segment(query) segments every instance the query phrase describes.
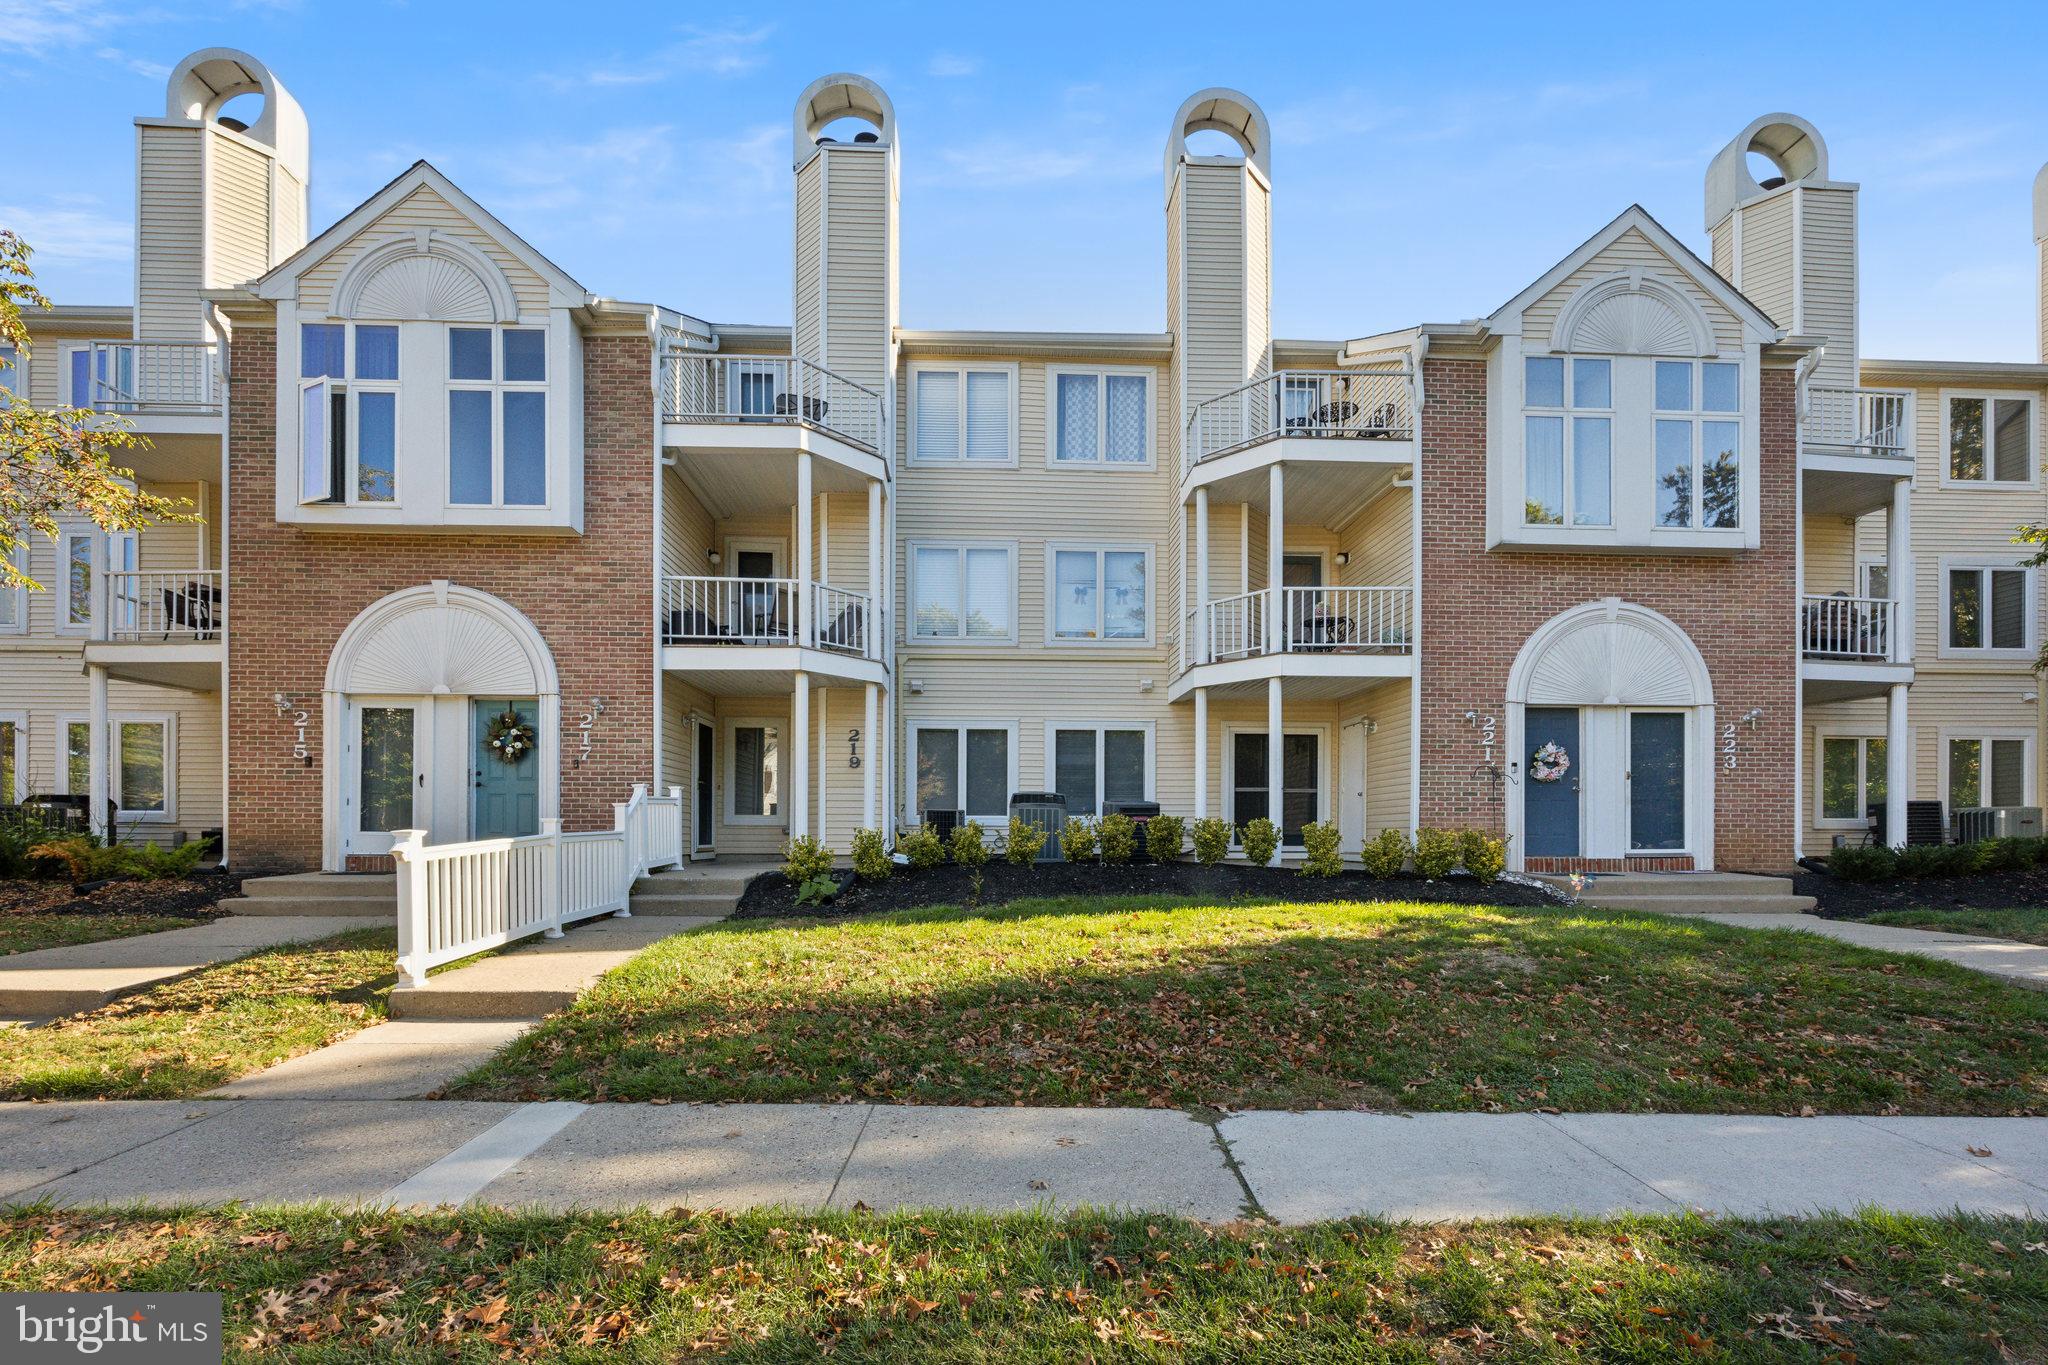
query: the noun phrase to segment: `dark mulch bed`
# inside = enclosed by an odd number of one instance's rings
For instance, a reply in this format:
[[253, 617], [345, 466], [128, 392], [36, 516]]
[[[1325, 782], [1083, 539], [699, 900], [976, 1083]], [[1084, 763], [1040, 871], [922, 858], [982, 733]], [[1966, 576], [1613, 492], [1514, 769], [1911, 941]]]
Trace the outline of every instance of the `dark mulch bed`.
[[[1433, 882], [1407, 875], [1380, 881], [1355, 870], [1333, 878], [1307, 878], [1290, 868], [1229, 865], [1207, 867], [1191, 862], [1103, 865], [1056, 862], [1023, 867], [993, 862], [983, 867], [979, 903], [988, 907], [1031, 897], [1157, 895], [1187, 895], [1210, 903], [1240, 898], [1310, 902], [1416, 901], [1455, 904], [1532, 906], [1556, 903], [1557, 897], [1531, 887], [1502, 880], [1488, 887], [1464, 875]], [[970, 870], [948, 865], [920, 872], [899, 868], [883, 882], [861, 882], [841, 871], [842, 893], [830, 906], [798, 907], [793, 886], [779, 871], [760, 876], [749, 885], [733, 918], [767, 918], [869, 914], [939, 905], [965, 905], [975, 898]]]
[[1793, 877], [1795, 893], [1816, 898], [1815, 914], [1825, 918], [1858, 919], [1884, 911], [1911, 909], [1949, 910], [2030, 908], [2048, 905], [2048, 868], [1998, 872], [1959, 877], [1898, 878], [1881, 882], [1846, 882], [1804, 866]]
[[213, 871], [182, 879], [153, 881], [123, 880], [97, 885], [81, 894], [67, 882], [44, 880], [0, 880], [0, 915], [29, 914], [121, 915], [150, 914], [205, 920], [226, 913], [216, 909], [216, 901], [239, 894], [242, 877]]

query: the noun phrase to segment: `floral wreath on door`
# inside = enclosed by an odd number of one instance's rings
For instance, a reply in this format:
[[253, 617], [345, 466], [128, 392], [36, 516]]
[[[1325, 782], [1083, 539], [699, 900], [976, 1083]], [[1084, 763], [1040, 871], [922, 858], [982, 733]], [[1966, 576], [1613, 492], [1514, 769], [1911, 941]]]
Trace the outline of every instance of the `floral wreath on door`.
[[1551, 740], [1535, 750], [1530, 759], [1530, 777], [1535, 781], [1548, 783], [1560, 780], [1571, 766], [1571, 758], [1563, 745]]

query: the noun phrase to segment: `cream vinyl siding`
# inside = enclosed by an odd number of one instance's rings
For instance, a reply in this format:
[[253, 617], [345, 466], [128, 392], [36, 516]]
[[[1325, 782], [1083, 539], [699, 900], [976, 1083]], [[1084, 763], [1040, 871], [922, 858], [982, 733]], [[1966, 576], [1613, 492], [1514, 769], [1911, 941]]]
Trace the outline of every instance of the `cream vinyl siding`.
[[277, 201], [275, 206], [276, 258], [280, 260], [303, 247], [307, 240], [307, 224], [305, 220], [305, 206], [306, 188], [288, 171], [279, 165], [276, 170]]
[[793, 354], [816, 357], [821, 348], [819, 301], [823, 243], [821, 235], [820, 199], [825, 160], [822, 155], [811, 158], [795, 175], [794, 296]]
[[202, 171], [202, 127], [176, 128], [137, 125], [138, 145], [137, 334], [148, 339], [180, 340], [199, 339], [204, 331], [198, 296], [204, 281], [204, 249]]
[[1184, 165], [1181, 217], [1184, 235], [1185, 282], [1184, 317], [1178, 330], [1183, 339], [1188, 407], [1239, 386], [1253, 374], [1256, 350], [1263, 350], [1263, 338], [1253, 338], [1249, 331], [1245, 218], [1249, 176], [1242, 166], [1197, 165]]
[[1793, 324], [1795, 283], [1792, 256], [1793, 195], [1788, 192], [1758, 201], [1736, 211], [1742, 215], [1742, 293], [1780, 326], [1789, 329]]
[[272, 205], [270, 201], [271, 157], [228, 132], [210, 130], [208, 147], [212, 180], [208, 280], [222, 286], [257, 279], [271, 264]]
[[825, 246], [825, 364], [836, 373], [879, 391], [888, 374], [890, 334], [888, 299], [890, 205], [888, 157], [884, 151], [848, 147], [825, 149], [817, 159], [825, 165], [827, 178], [824, 189], [827, 235]]
[[1711, 237], [1711, 264], [1716, 274], [1732, 283], [1734, 279], [1733, 263], [1732, 222], [1715, 228]]
[[[1586, 284], [1622, 270], [1641, 269], [1687, 295], [1702, 308], [1720, 350], [1739, 356], [1743, 341], [1741, 320], [1693, 282], [1689, 271], [1666, 255], [1639, 230], [1629, 229], [1523, 311], [1525, 351], [1548, 349], [1557, 318], [1571, 297]], [[1770, 311], [1752, 292], [1749, 296]]]
[[[1882, 737], [1885, 733], [1886, 705], [1882, 697], [1808, 705], [1804, 709], [1799, 816], [1803, 856], [1823, 856], [1832, 848], [1835, 835], [1846, 835], [1849, 843], [1861, 843], [1862, 831], [1817, 824], [1820, 771], [1819, 737], [1825, 734]], [[1915, 753], [1913, 800], [1933, 795], [1937, 779]], [[1909, 696], [1909, 732], [1918, 737], [1920, 716], [1932, 699], [1923, 697], [1922, 684], [1916, 683]], [[1931, 744], [1927, 752], [1928, 763], [1935, 757]]]
[[549, 313], [549, 285], [491, 236], [486, 234], [430, 187], [422, 185], [326, 257], [306, 270], [299, 280], [298, 307], [301, 317], [327, 316], [333, 289], [348, 264], [361, 252], [374, 248], [393, 236], [430, 228], [460, 239], [482, 251], [503, 271], [515, 294], [522, 317], [541, 317]]
[[[1838, 516], [1812, 515], [1805, 518], [1803, 532], [1805, 593], [1812, 594], [1857, 594], [1857, 560], [1859, 528], [1856, 520]], [[1884, 543], [1881, 527], [1883, 518], [1880, 514], [1876, 557], [1882, 560]]]
[[[1368, 841], [1387, 828], [1409, 830], [1411, 822], [1411, 764], [1413, 760], [1411, 680], [1393, 679], [1339, 705], [1341, 722], [1363, 717], [1372, 721], [1377, 729], [1366, 737], [1366, 795], [1363, 837]], [[1340, 809], [1333, 800], [1330, 817], [1336, 819]], [[1332, 783], [1339, 774], [1333, 753]], [[1341, 729], [1336, 740], [1341, 744]]]
[[[1796, 326], [1805, 334], [1828, 338], [1827, 350], [1814, 369], [1816, 383], [1848, 384], [1853, 382], [1857, 334], [1856, 203], [1854, 191], [1800, 189], [1801, 253], [1804, 305]], [[1785, 327], [1794, 327], [1794, 319], [1789, 312], [1785, 316], [1771, 315]]]
[[[1334, 582], [1344, 586], [1392, 586], [1413, 584], [1411, 519], [1412, 492], [1405, 488], [1390, 488], [1375, 498], [1345, 527], [1337, 540], [1337, 547], [1350, 555], [1350, 564], [1334, 568]], [[1410, 603], [1410, 629], [1412, 637], [1414, 604]]]
[[706, 554], [713, 544], [714, 524], [711, 517], [673, 468], [665, 468], [661, 475], [662, 497], [662, 575], [707, 576], [713, 571]]

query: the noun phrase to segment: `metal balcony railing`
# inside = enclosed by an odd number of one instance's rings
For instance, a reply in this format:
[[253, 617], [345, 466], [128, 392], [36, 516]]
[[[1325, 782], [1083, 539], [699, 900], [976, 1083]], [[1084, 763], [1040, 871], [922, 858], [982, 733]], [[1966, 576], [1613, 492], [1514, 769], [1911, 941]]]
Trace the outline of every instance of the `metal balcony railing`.
[[1909, 395], [1902, 392], [1810, 385], [1803, 388], [1801, 399], [1800, 436], [1802, 449], [1835, 454], [1852, 454], [1897, 459], [1908, 458]]
[[1190, 415], [1186, 451], [1187, 466], [1267, 440], [1283, 437], [1408, 440], [1415, 434], [1412, 374], [1404, 369], [1326, 371], [1288, 370], [1274, 373], [1198, 404]]
[[[1361, 654], [1405, 654], [1413, 651], [1409, 620], [1413, 590], [1406, 586], [1334, 587], [1289, 587], [1265, 589], [1214, 599], [1187, 615], [1184, 657], [1195, 665], [1275, 653]], [[1206, 650], [1197, 628], [1205, 609], [1207, 616]]]
[[[662, 641], [665, 645], [729, 645], [808, 646], [870, 659], [881, 658], [882, 625], [867, 593], [787, 578], [743, 578], [670, 575], [663, 580]], [[812, 601], [809, 635], [803, 630], [798, 606], [807, 590]]]
[[72, 392], [75, 404], [101, 411], [134, 416], [159, 415], [214, 415], [222, 411], [218, 345], [208, 342], [101, 341], [73, 354]]
[[665, 355], [662, 368], [662, 408], [665, 421], [679, 423], [801, 424], [826, 432], [872, 453], [880, 453], [883, 407], [879, 393], [810, 361], [798, 357], [732, 356], [671, 351]]
[[1897, 601], [1887, 598], [1808, 594], [1801, 598], [1801, 651], [1808, 658], [1864, 662], [1897, 661], [1899, 642], [1896, 631]]

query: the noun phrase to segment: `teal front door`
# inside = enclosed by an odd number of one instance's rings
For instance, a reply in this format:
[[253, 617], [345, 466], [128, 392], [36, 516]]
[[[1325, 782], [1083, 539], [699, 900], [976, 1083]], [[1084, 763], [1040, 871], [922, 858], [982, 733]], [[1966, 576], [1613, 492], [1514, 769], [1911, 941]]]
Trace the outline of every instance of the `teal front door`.
[[535, 746], [516, 762], [506, 762], [489, 740], [494, 723], [508, 712], [515, 713], [538, 740], [538, 707], [532, 699], [472, 701], [472, 838], [515, 837], [537, 834], [539, 777], [543, 756]]

